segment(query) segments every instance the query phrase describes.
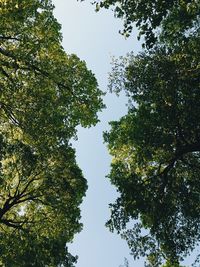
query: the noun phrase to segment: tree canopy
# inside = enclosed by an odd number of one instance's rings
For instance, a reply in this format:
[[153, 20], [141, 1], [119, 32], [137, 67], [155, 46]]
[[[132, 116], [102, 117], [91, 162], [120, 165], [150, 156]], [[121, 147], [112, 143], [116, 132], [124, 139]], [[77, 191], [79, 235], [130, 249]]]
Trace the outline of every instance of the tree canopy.
[[103, 1], [92, 1], [96, 6], [96, 11], [98, 11], [102, 8], [110, 8], [114, 11], [115, 17], [123, 19], [124, 24], [124, 28], [122, 32], [125, 36], [129, 36], [134, 26], [138, 27], [139, 33], [138, 38], [144, 36], [145, 40], [145, 44], [147, 47], [151, 47], [156, 43], [161, 27], [164, 36], [172, 38], [174, 42], [177, 36], [185, 36], [185, 32], [192, 29], [199, 20], [200, 9], [200, 5], [199, 1], [193, 0], [170, 0], [166, 1], [158, 0], [151, 1], [151, 0], [105, 0]]
[[145, 51], [136, 56], [132, 54], [121, 60], [116, 60], [113, 65], [113, 70], [110, 80], [110, 89], [116, 91], [125, 90], [129, 99], [129, 113], [117, 121], [111, 122], [111, 131], [104, 134], [110, 153], [113, 157], [109, 178], [121, 194], [114, 204], [111, 204], [111, 218], [107, 224], [113, 232], [115, 229], [126, 239], [134, 257], [147, 256], [151, 266], [159, 266], [164, 259], [168, 260], [167, 266], [177, 266], [180, 261], [193, 250], [200, 240], [200, 181], [199, 177], [200, 163], [200, 73], [199, 65], [200, 56], [200, 41], [198, 36], [193, 36], [183, 47], [175, 46], [170, 49], [162, 44], [149, 51]]
[[87, 183], [76, 163], [75, 152], [71, 144], [71, 139], [76, 137], [76, 127], [80, 125], [87, 127], [94, 125], [98, 122], [96, 113], [103, 108], [101, 97], [102, 93], [98, 88], [97, 82], [93, 74], [87, 68], [85, 62], [80, 60], [76, 55], [67, 55], [61, 44], [62, 38], [59, 24], [53, 16], [53, 6], [50, 0], [3, 0], [0, 4], [0, 127], [0, 245], [0, 264], [5, 267], [50, 266], [72, 266], [76, 259], [68, 251], [66, 243], [72, 241], [74, 234], [81, 230], [79, 206], [87, 188]]

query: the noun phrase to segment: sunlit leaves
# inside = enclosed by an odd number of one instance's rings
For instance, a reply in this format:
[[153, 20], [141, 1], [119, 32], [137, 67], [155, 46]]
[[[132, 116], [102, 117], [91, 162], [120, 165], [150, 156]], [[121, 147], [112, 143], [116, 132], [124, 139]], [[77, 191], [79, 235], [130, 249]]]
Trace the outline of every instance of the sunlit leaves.
[[71, 267], [76, 260], [69, 253], [65, 244], [72, 241], [74, 234], [81, 230], [79, 206], [87, 188], [86, 181], [76, 163], [74, 150], [71, 144], [71, 139], [76, 137], [76, 127], [80, 125], [87, 127], [98, 123], [97, 112], [103, 108], [101, 97], [102, 93], [98, 88], [97, 82], [92, 72], [87, 69], [85, 62], [80, 60], [76, 55], [67, 55], [61, 44], [62, 37], [60, 31], [61, 27], [53, 15], [53, 6], [50, 0], [41, 1], [37, 0], [26, 1], [22, 0], [8, 0], [0, 2], [0, 132], [0, 158], [1, 162], [0, 177], [0, 258], [4, 267], [47, 266], [51, 267], [64, 266]]

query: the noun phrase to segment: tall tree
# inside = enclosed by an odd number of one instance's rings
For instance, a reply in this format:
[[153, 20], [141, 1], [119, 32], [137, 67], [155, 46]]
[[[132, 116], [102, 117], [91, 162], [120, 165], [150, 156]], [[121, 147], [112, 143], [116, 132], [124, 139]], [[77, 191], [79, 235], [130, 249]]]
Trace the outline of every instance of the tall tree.
[[163, 37], [172, 39], [174, 43], [178, 35], [179, 37], [184, 36], [185, 38], [185, 33], [192, 29], [199, 20], [200, 6], [199, 1], [193, 0], [169, 0], [165, 1], [161, 0], [153, 0], [155, 1], [147, 0], [105, 0], [103, 1], [95, 1], [92, 3], [96, 5], [96, 11], [98, 11], [102, 8], [112, 8], [114, 12], [116, 18], [121, 18], [124, 22], [124, 29], [122, 32], [125, 36], [129, 36], [131, 32], [134, 24], [138, 28], [139, 32], [138, 38], [144, 36], [145, 40], [144, 44], [148, 47], [152, 47], [155, 43], [159, 35], [161, 27], [163, 32]]
[[53, 6], [50, 0], [6, 0], [0, 2], [0, 114], [0, 203], [0, 264], [5, 267], [50, 266], [71, 266], [76, 259], [69, 254], [65, 243], [72, 241], [74, 234], [81, 230], [79, 207], [88, 185], [75, 161], [75, 152], [71, 145], [71, 138], [76, 138], [76, 125], [87, 127], [96, 124], [98, 120], [96, 113], [103, 108], [101, 97], [102, 93], [98, 88], [94, 75], [87, 69], [86, 64], [75, 55], [67, 55], [61, 45], [62, 38], [60, 31], [60, 26], [53, 15]]
[[[127, 241], [135, 258], [142, 256], [147, 256], [152, 266], [159, 266], [164, 259], [168, 259], [168, 266], [174, 266], [193, 250], [200, 240], [200, 182], [199, 178], [200, 160], [200, 72], [199, 64], [200, 60], [200, 42], [199, 37], [195, 36], [182, 47], [176, 46], [170, 49], [162, 45], [148, 52], [143, 52], [137, 56], [131, 55], [122, 61], [115, 61], [110, 82], [111, 90], [119, 91], [125, 90], [129, 98], [129, 113], [117, 121], [111, 123], [111, 132], [105, 133], [104, 137], [113, 158], [111, 171], [108, 177], [117, 188], [120, 194], [116, 202], [111, 205], [111, 218], [107, 224], [112, 231], [117, 230]], [[129, 223], [133, 218], [133, 227], [127, 230]]]

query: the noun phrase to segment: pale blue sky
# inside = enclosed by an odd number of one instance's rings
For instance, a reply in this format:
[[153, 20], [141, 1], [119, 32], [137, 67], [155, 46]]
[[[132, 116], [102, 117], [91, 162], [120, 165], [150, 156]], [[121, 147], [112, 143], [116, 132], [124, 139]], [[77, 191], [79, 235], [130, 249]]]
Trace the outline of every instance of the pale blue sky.
[[[73, 244], [69, 246], [71, 253], [79, 256], [77, 267], [117, 267], [124, 262], [124, 257], [128, 258], [132, 267], [144, 267], [142, 262], [133, 263], [133, 258], [129, 255], [129, 250], [126, 243], [116, 234], [112, 234], [106, 229], [104, 225], [109, 216], [108, 204], [112, 202], [116, 199], [116, 192], [114, 188], [105, 177], [109, 173], [110, 157], [106, 148], [103, 142], [102, 134], [108, 127], [108, 121], [119, 119], [126, 111], [125, 103], [126, 99], [122, 96], [119, 98], [113, 95], [107, 95], [104, 100], [108, 108], [98, 115], [101, 121], [96, 127], [88, 129], [79, 129], [78, 137], [79, 139], [74, 145], [77, 151], [77, 160], [88, 182], [89, 187], [87, 194], [81, 207], [82, 211], [82, 221], [84, 225], [83, 231], [75, 237]], [[99, 87], [106, 92], [108, 73], [110, 69], [111, 56], [117, 56], [124, 55], [132, 50], [137, 52], [140, 46], [134, 37], [126, 40], [117, 32], [122, 28], [122, 23], [114, 18], [112, 12], [106, 11], [95, 13], [94, 8], [88, 1], [79, 3], [74, 0], [54, 0], [55, 10], [55, 16], [62, 25], [63, 41], [63, 45], [67, 53], [74, 53], [87, 62], [88, 68], [92, 70], [98, 81]]]

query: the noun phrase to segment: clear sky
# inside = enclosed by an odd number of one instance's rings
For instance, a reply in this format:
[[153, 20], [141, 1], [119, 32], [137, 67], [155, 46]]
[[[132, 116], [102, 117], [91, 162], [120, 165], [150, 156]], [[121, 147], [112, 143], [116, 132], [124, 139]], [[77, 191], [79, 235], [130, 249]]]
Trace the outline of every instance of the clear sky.
[[[82, 221], [84, 225], [83, 231], [79, 234], [75, 236], [74, 242], [69, 246], [71, 254], [79, 256], [77, 267], [117, 267], [124, 262], [124, 256], [128, 259], [131, 267], [144, 267], [142, 261], [133, 262], [133, 258], [129, 254], [129, 250], [125, 241], [120, 238], [117, 234], [112, 234], [106, 229], [104, 225], [109, 216], [109, 211], [108, 204], [115, 201], [117, 195], [114, 187], [110, 185], [109, 180], [104, 177], [109, 173], [110, 157], [103, 141], [102, 135], [103, 131], [107, 130], [109, 121], [119, 119], [126, 111], [126, 98], [122, 96], [118, 98], [114, 95], [107, 94], [104, 99], [107, 108], [103, 112], [99, 114], [100, 122], [97, 126], [89, 129], [79, 129], [78, 136], [78, 141], [74, 143], [77, 153], [77, 160], [83, 172], [85, 177], [88, 181], [89, 189], [81, 207], [82, 211]], [[92, 70], [98, 81], [100, 89], [106, 92], [107, 88], [108, 73], [111, 68], [111, 56], [120, 56], [132, 51], [136, 52], [140, 49], [140, 45], [133, 36], [126, 41], [118, 32], [122, 27], [122, 23], [113, 17], [113, 13], [109, 11], [94, 12], [94, 6], [91, 5], [89, 0], [78, 4], [76, 0], [54, 0], [55, 10], [55, 16], [62, 25], [63, 41], [63, 45], [67, 53], [74, 53], [87, 62], [88, 68]]]

